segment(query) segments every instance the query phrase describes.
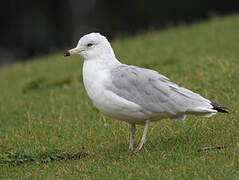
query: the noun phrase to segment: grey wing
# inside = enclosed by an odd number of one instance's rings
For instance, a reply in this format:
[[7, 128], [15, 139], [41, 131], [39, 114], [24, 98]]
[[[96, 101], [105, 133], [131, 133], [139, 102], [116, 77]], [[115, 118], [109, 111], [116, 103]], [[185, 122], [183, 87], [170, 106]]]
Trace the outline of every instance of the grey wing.
[[110, 90], [119, 96], [130, 101], [135, 103], [139, 105], [148, 111], [155, 113], [160, 113], [165, 112], [174, 115], [179, 114], [190, 113], [199, 112], [197, 113], [203, 112], [207, 113], [214, 112], [212, 109], [211, 102], [198, 94], [194, 93], [193, 92], [169, 81], [169, 79], [155, 71], [134, 66], [122, 65], [119, 66], [111, 70], [111, 74], [112, 86], [106, 88]]

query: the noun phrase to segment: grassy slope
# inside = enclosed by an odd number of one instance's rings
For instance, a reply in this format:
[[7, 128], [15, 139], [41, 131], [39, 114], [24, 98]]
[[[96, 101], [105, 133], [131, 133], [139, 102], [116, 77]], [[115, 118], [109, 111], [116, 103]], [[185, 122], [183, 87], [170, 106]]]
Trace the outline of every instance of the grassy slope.
[[[164, 120], [150, 125], [146, 147], [139, 153], [133, 154], [128, 151], [129, 126], [125, 123], [109, 119], [101, 115], [92, 105], [87, 96], [83, 86], [81, 73], [82, 61], [78, 56], [66, 59], [62, 57], [63, 53], [41, 58], [22, 64], [18, 64], [0, 69], [0, 178], [28, 178], [39, 177], [52, 179], [53, 177], [75, 179], [81, 178], [100, 179], [121, 179], [142, 178], [151, 179], [160, 177], [164, 179], [189, 179], [193, 178], [216, 179], [235, 179], [239, 177], [239, 114], [238, 100], [239, 80], [239, 15], [230, 17], [211, 19], [210, 21], [187, 26], [172, 28], [162, 32], [153, 31], [132, 38], [118, 39], [112, 43], [114, 49], [117, 56], [122, 62], [154, 69], [167, 76], [173, 81], [199, 93], [216, 102], [232, 108], [230, 115], [220, 114], [208, 119], [190, 116], [186, 121], [176, 121]], [[228, 145], [227, 149], [198, 153], [197, 149], [203, 147], [217, 145]], [[136, 136], [138, 142], [142, 132], [142, 127], [139, 127]], [[78, 158], [74, 155], [83, 151], [89, 154]]]

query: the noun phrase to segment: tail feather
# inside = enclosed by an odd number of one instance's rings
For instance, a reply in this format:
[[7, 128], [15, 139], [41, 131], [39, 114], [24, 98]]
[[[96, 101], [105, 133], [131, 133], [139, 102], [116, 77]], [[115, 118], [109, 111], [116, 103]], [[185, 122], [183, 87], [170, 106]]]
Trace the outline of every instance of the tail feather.
[[229, 109], [229, 108], [215, 103], [213, 102], [211, 102], [211, 104], [213, 107], [213, 109], [219, 111], [217, 112], [226, 113], [230, 113], [224, 109]]

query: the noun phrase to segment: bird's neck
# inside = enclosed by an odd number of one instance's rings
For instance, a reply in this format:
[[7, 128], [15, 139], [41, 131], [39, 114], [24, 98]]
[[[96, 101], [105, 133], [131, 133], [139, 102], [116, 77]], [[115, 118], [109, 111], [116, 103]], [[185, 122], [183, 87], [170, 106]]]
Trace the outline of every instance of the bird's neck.
[[84, 61], [83, 68], [89, 68], [93, 69], [92, 68], [96, 70], [99, 69], [99, 70], [102, 69], [107, 69], [116, 65], [117, 64], [122, 64], [115, 58], [117, 57], [107, 56], [99, 56], [99, 57], [92, 59], [85, 59]]

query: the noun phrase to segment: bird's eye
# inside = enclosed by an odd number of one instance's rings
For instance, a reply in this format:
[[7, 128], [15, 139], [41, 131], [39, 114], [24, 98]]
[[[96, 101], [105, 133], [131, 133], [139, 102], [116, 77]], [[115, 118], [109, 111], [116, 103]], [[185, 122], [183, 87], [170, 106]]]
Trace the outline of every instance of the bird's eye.
[[94, 45], [92, 43], [88, 43], [87, 46], [90, 47]]

